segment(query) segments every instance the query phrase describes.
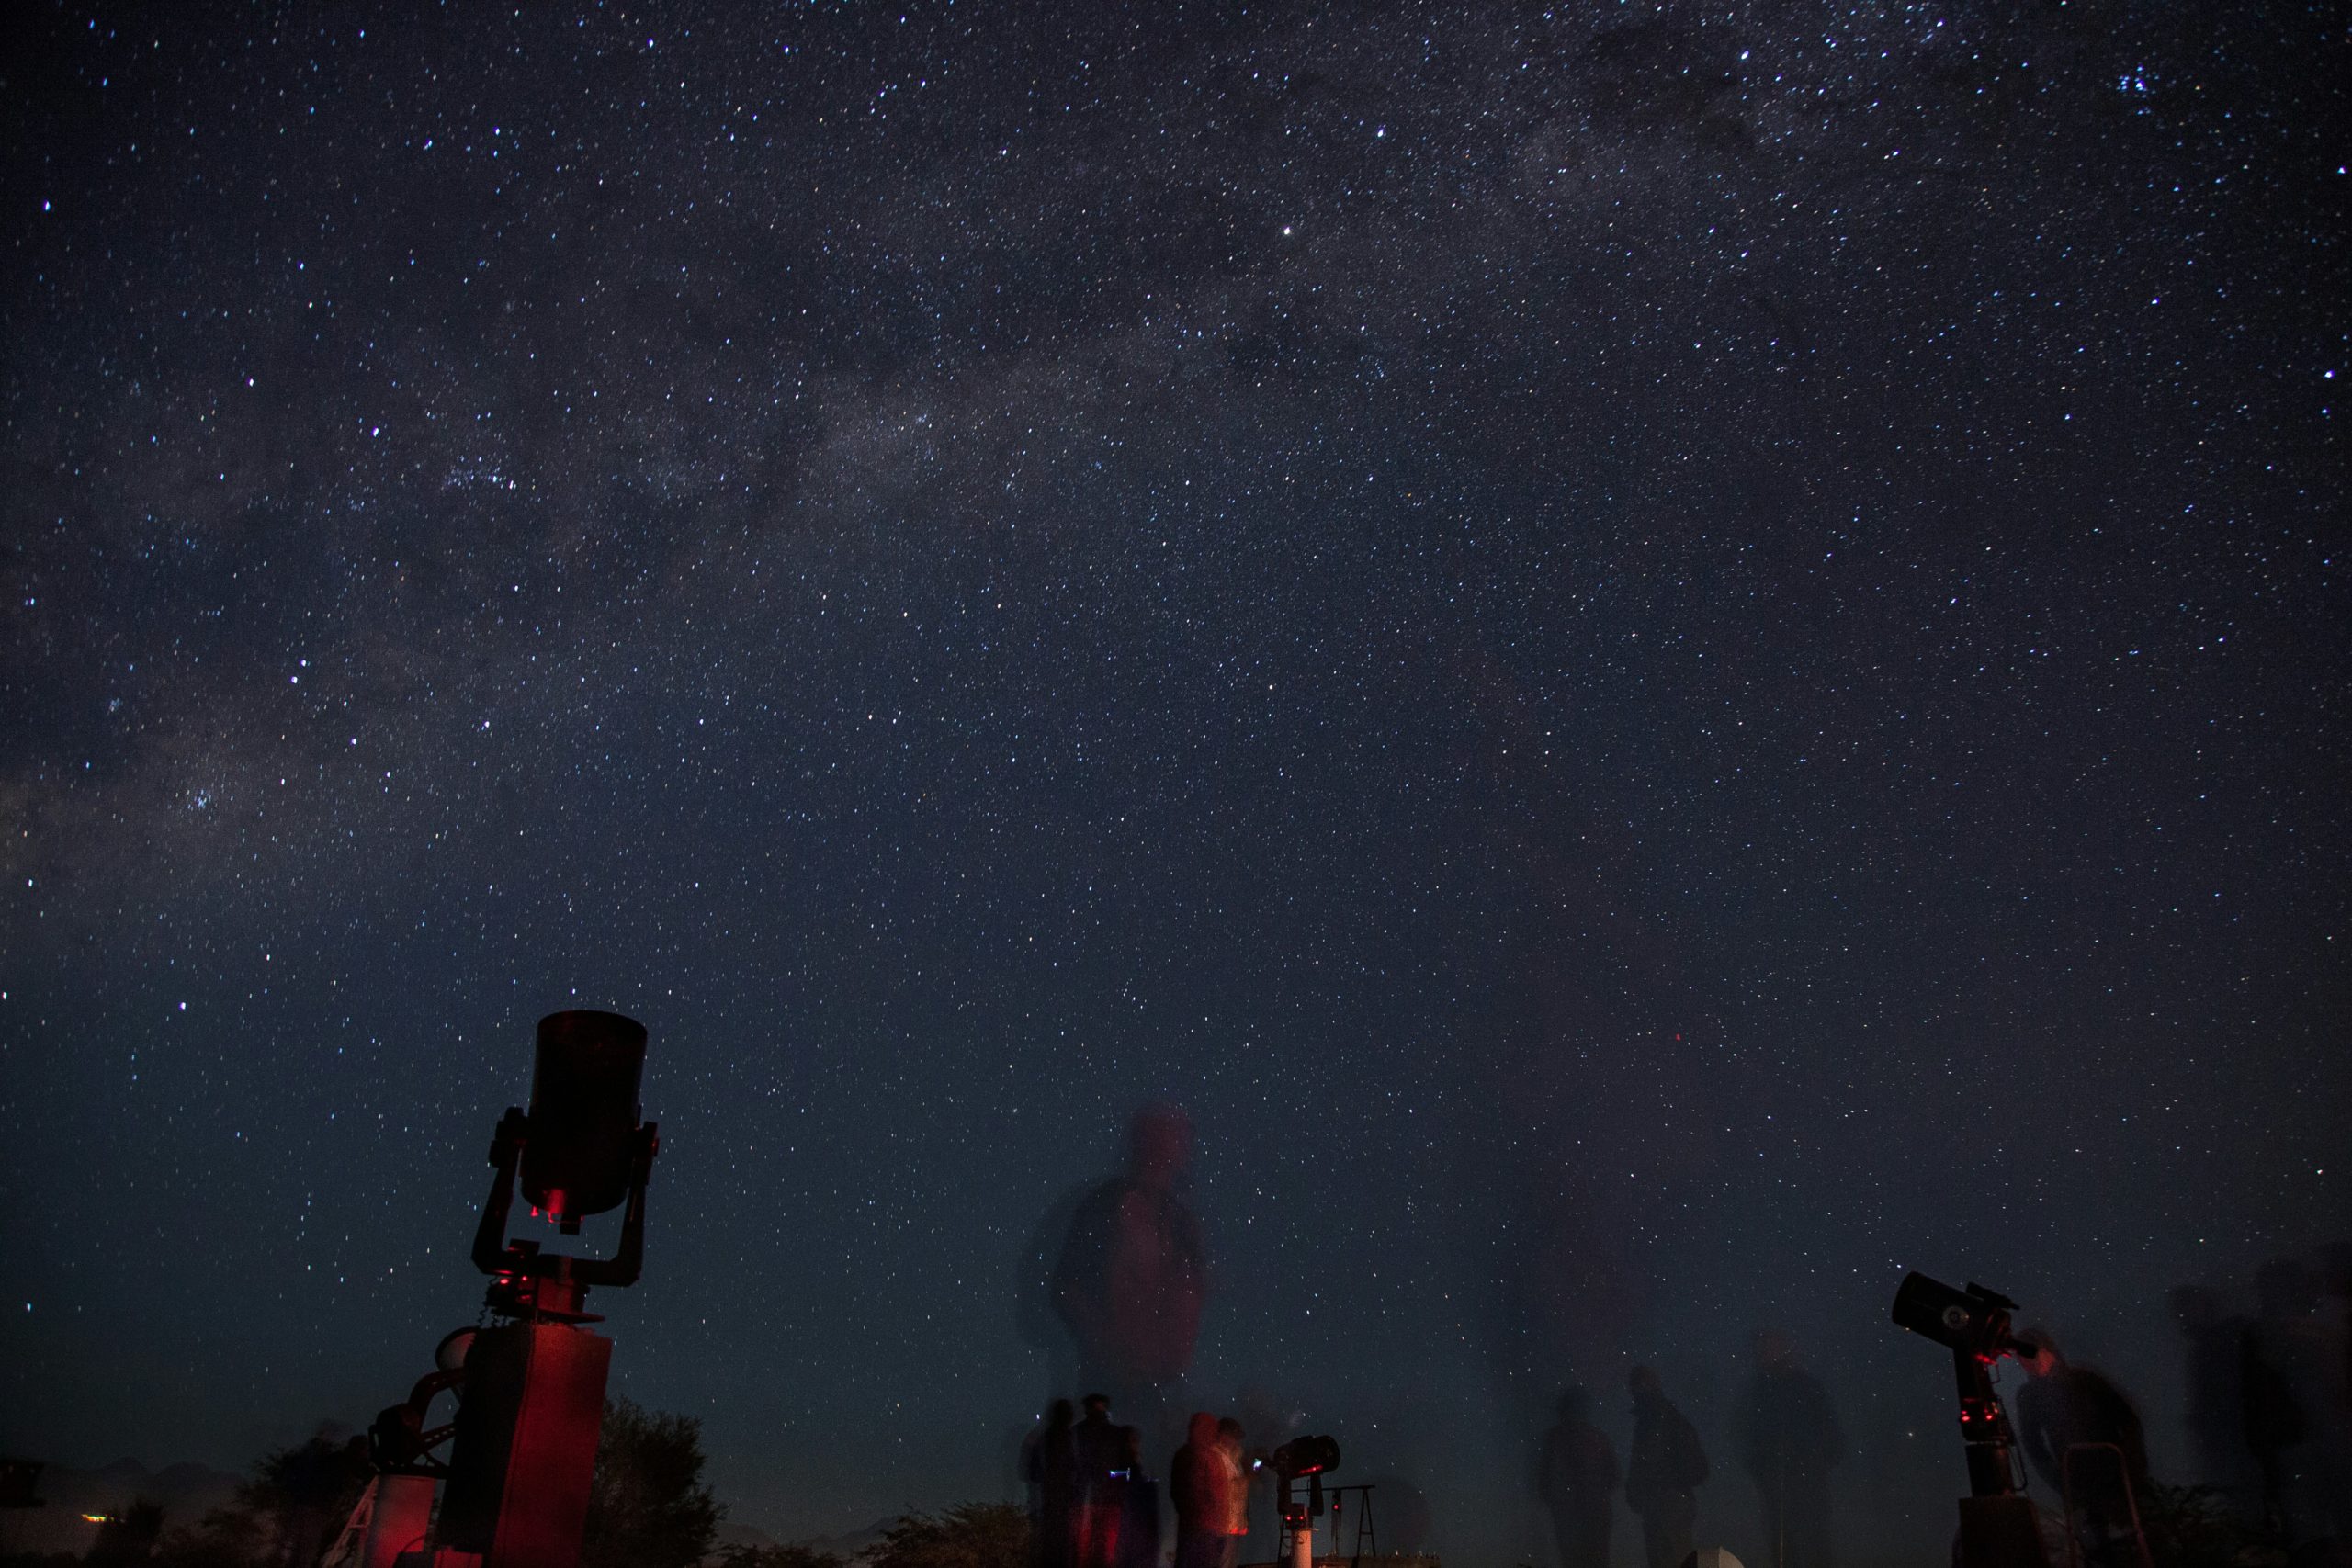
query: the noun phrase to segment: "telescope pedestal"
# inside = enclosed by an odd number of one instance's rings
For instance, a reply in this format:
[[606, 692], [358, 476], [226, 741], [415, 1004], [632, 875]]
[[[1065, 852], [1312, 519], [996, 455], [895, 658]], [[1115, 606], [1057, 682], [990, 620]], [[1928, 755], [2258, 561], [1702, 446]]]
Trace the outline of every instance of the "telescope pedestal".
[[466, 1358], [466, 1395], [458, 1412], [448, 1481], [435, 1538], [439, 1546], [481, 1555], [487, 1568], [577, 1568], [600, 1430], [612, 1341], [562, 1322], [516, 1322], [487, 1329], [477, 1336]]
[[362, 1545], [361, 1568], [391, 1568], [402, 1553], [415, 1550], [424, 1542], [431, 1521], [435, 1481], [431, 1475], [405, 1474], [381, 1474], [373, 1483], [374, 1497]]
[[369, 1481], [345, 1526], [320, 1560], [322, 1568], [408, 1568], [421, 1560], [430, 1526], [436, 1477], [424, 1472], [380, 1472]]
[[1992, 1382], [1989, 1365], [1983, 1358], [1956, 1348], [1953, 1354], [1963, 1442], [1973, 1495], [1961, 1500], [1958, 1568], [2049, 1568], [2049, 1559], [2033, 1503], [2018, 1490], [2015, 1475], [2015, 1438], [2007, 1416]]

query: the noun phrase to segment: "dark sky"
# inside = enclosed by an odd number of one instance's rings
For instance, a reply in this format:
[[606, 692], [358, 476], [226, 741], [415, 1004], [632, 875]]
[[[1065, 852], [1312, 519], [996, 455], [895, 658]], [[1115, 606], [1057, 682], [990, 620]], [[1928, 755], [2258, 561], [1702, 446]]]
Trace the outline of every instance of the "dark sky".
[[623, 1010], [652, 1031], [645, 1103], [663, 1130], [644, 1282], [602, 1294], [627, 1393], [701, 1418], [721, 1497], [783, 1536], [995, 1494], [1055, 1359], [1018, 1332], [1019, 1262], [1056, 1199], [1112, 1169], [1135, 1106], [1180, 1101], [1200, 1134], [1191, 1187], [1217, 1269], [1193, 1389], [1223, 1407], [1246, 1385], [1341, 1438], [1351, 1477], [1410, 1480], [1452, 1554], [1498, 1562], [1533, 1551], [1524, 1450], [1565, 1375], [1592, 1378], [1622, 1438], [1624, 1368], [1650, 1359], [1722, 1451], [1702, 1530], [1744, 1550], [1751, 1506], [1722, 1433], [1755, 1328], [1788, 1327], [1847, 1416], [1849, 1536], [1936, 1562], [1962, 1483], [1941, 1354], [1884, 1322], [1905, 1268], [2000, 1286], [2142, 1397], [2163, 1465], [2182, 1449], [2167, 1286], [2216, 1284], [2347, 1230], [2346, 534], [2347, 36], [2337, 6], [1476, 5], [1082, 6], [27, 6], [6, 46], [0, 724], [0, 1445], [68, 1462], [195, 1458], [224, 1466], [397, 1398], [481, 1293], [465, 1257], [495, 1116], [526, 1090], [532, 1020], [566, 1005]]

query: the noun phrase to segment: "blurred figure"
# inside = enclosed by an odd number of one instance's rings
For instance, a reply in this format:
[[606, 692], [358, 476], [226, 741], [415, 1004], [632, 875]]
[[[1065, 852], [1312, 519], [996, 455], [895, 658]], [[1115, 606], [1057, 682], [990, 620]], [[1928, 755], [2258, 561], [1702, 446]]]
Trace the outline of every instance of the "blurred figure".
[[1628, 1378], [1635, 1424], [1626, 1472], [1625, 1491], [1629, 1506], [1643, 1518], [1646, 1568], [1677, 1568], [1693, 1549], [1697, 1488], [1706, 1481], [1711, 1470], [1694, 1427], [1666, 1399], [1657, 1371], [1645, 1366], [1634, 1368]]
[[1083, 1417], [1070, 1429], [1073, 1463], [1071, 1568], [1119, 1568], [1119, 1539], [1126, 1510], [1133, 1435], [1109, 1419], [1109, 1400], [1102, 1393], [1089, 1393], [1082, 1402]]
[[2336, 1354], [2333, 1396], [2339, 1404], [2352, 1409], [2352, 1242], [2335, 1243], [2324, 1249], [2320, 1268], [2324, 1305], [2327, 1309]]
[[1031, 1521], [1031, 1561], [1035, 1568], [1071, 1568], [1071, 1548], [1074, 1529], [1075, 1455], [1072, 1433], [1076, 1413], [1070, 1401], [1057, 1398], [1051, 1403], [1044, 1421], [1024, 1445], [1022, 1466], [1029, 1495]]
[[2243, 1381], [2243, 1344], [2248, 1325], [2245, 1319], [2230, 1314], [2216, 1292], [2185, 1284], [2171, 1292], [2167, 1303], [2182, 1338], [2186, 1396], [2185, 1422], [2195, 1469], [2193, 1483], [2212, 1486], [2234, 1501], [2254, 1495], [2258, 1483], [2245, 1438]]
[[1620, 1483], [1619, 1463], [1607, 1436], [1589, 1421], [1590, 1396], [1584, 1388], [1571, 1386], [1559, 1396], [1556, 1423], [1544, 1435], [1536, 1464], [1536, 1489], [1552, 1519], [1560, 1568], [1609, 1568], [1615, 1495]]
[[1238, 1555], [1245, 1562], [1271, 1562], [1281, 1556], [1282, 1537], [1272, 1502], [1275, 1484], [1272, 1468], [1264, 1462], [1273, 1450], [1303, 1432], [1306, 1413], [1290, 1401], [1280, 1399], [1267, 1387], [1245, 1383], [1236, 1390], [1234, 1415], [1247, 1437], [1246, 1450], [1237, 1448], [1247, 1488], [1244, 1540]]
[[1241, 1546], [1250, 1532], [1250, 1506], [1253, 1475], [1245, 1457], [1245, 1428], [1240, 1421], [1230, 1416], [1219, 1419], [1216, 1427], [1217, 1445], [1225, 1466], [1227, 1511], [1224, 1527], [1227, 1539], [1219, 1568], [1231, 1568]]
[[1078, 1204], [1050, 1280], [1054, 1308], [1076, 1343], [1081, 1383], [1103, 1389], [1143, 1421], [1156, 1445], [1168, 1439], [1163, 1404], [1181, 1386], [1193, 1357], [1207, 1289], [1205, 1249], [1200, 1224], [1175, 1191], [1191, 1155], [1192, 1130], [1182, 1109], [1158, 1105], [1138, 1111], [1131, 1123], [1127, 1170], [1096, 1187]]
[[1142, 1436], [1136, 1427], [1119, 1427], [1126, 1446], [1121, 1516], [1116, 1550], [1117, 1568], [1157, 1568], [1160, 1559], [1161, 1524], [1159, 1484], [1146, 1466]]
[[1738, 1409], [1737, 1428], [1743, 1461], [1758, 1491], [1764, 1531], [1764, 1562], [1775, 1568], [1832, 1568], [1828, 1472], [1844, 1456], [1845, 1438], [1822, 1383], [1799, 1365], [1793, 1342], [1784, 1332], [1767, 1329], [1755, 1337], [1756, 1366]]
[[1230, 1568], [1228, 1523], [1231, 1509], [1228, 1493], [1235, 1477], [1218, 1433], [1218, 1418], [1207, 1412], [1194, 1412], [1189, 1419], [1186, 1443], [1177, 1450], [1170, 1463], [1170, 1489], [1176, 1530], [1175, 1568]]
[[2035, 1473], [2063, 1499], [2086, 1568], [2137, 1568], [2147, 1560], [2136, 1521], [2136, 1504], [2150, 1497], [2150, 1479], [2142, 1419], [2130, 1401], [2111, 1381], [2090, 1368], [2066, 1363], [2048, 1332], [2035, 1329], [2018, 1337], [2031, 1353], [2019, 1356], [2030, 1375], [2015, 1400], [2018, 1440]]
[[2324, 1312], [2325, 1282], [2320, 1270], [2294, 1258], [2267, 1262], [2257, 1273], [2258, 1318], [2245, 1334], [2242, 1361], [2246, 1441], [2260, 1472], [2265, 1514], [2291, 1547], [2352, 1533], [2352, 1464], [2346, 1463], [2346, 1354], [2341, 1324], [2335, 1314]]
[[2322, 1296], [2316, 1330], [2322, 1348], [2321, 1382], [2314, 1398], [2322, 1409], [2321, 1438], [2324, 1450], [2322, 1471], [2323, 1492], [2331, 1501], [2327, 1523], [2342, 1561], [2352, 1556], [2352, 1243], [2339, 1243], [2323, 1249], [2317, 1265]]

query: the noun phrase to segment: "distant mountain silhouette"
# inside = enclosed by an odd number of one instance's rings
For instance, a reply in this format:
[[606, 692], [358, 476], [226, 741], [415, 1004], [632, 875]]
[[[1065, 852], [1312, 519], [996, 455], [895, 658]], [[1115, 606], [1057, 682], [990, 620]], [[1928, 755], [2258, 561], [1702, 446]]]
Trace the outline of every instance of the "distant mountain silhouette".
[[713, 1543], [718, 1548], [740, 1547], [767, 1548], [779, 1544], [775, 1537], [754, 1527], [731, 1519], [722, 1519], [718, 1523]]
[[[840, 1557], [847, 1562], [855, 1562], [880, 1543], [890, 1526], [897, 1522], [895, 1517], [842, 1535], [801, 1538], [787, 1543]], [[732, 1520], [724, 1520], [718, 1525], [716, 1540], [718, 1546], [771, 1546], [780, 1544], [775, 1537], [757, 1528]]]
[[852, 1562], [860, 1560], [880, 1544], [889, 1529], [899, 1521], [895, 1516], [876, 1522], [861, 1529], [832, 1537], [814, 1539], [803, 1543], [817, 1549], [833, 1553]]

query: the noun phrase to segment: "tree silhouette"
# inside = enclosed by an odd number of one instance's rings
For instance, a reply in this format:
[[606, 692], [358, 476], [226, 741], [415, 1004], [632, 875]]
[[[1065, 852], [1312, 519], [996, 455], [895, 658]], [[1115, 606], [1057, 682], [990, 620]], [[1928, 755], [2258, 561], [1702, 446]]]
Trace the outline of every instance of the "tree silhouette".
[[692, 1417], [648, 1412], [623, 1396], [607, 1402], [597, 1453], [582, 1554], [582, 1568], [694, 1568], [710, 1551], [718, 1522], [724, 1513], [701, 1478], [706, 1460], [699, 1443], [699, 1422]]
[[268, 1526], [254, 1514], [239, 1507], [211, 1509], [194, 1525], [175, 1527], [164, 1536], [149, 1568], [247, 1568], [269, 1561], [274, 1537]]
[[365, 1438], [332, 1437], [333, 1427], [325, 1422], [308, 1441], [269, 1452], [255, 1464], [253, 1479], [238, 1487], [237, 1506], [268, 1524], [276, 1547], [264, 1559], [288, 1568], [310, 1568], [349, 1515], [371, 1475]]

